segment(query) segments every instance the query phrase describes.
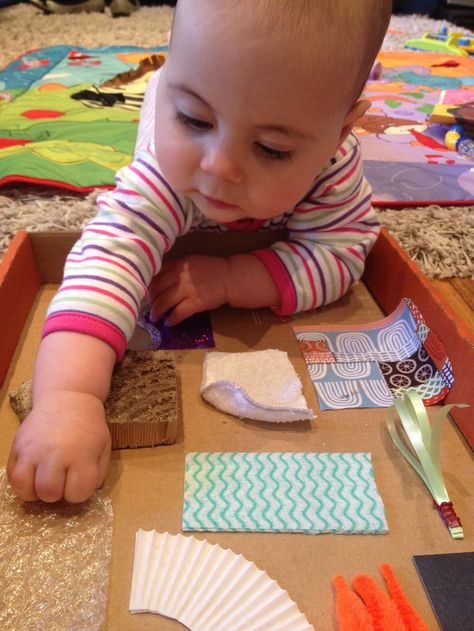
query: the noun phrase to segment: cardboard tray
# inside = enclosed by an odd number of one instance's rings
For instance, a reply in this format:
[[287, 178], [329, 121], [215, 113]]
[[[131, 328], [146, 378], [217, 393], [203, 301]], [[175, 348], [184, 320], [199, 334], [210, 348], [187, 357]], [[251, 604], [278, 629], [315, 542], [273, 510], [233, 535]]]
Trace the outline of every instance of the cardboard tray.
[[[429, 328], [436, 332], [446, 347], [453, 366], [455, 382], [446, 399], [446, 403], [462, 402], [469, 404], [469, 408], [452, 410], [452, 415], [469, 443], [474, 449], [474, 343], [474, 322], [464, 322], [457, 317], [455, 311], [388, 232], [383, 228], [381, 235], [369, 257], [363, 280], [375, 300], [385, 314], [391, 313], [403, 297], [412, 299], [421, 311]], [[41, 285], [47, 283], [60, 283], [65, 257], [80, 234], [76, 233], [30, 233], [20, 231], [11, 244], [0, 266], [0, 320], [3, 341], [0, 356], [0, 387], [3, 382], [25, 321]], [[211, 252], [218, 255], [220, 251], [228, 252], [228, 247], [242, 252], [239, 242], [243, 240], [240, 233], [229, 234], [223, 249], [221, 237], [216, 239], [216, 235], [207, 235], [206, 247], [199, 246], [194, 234], [189, 235], [173, 248], [173, 257], [185, 251], [194, 251], [197, 246], [202, 253]], [[258, 243], [263, 247], [263, 239], [268, 240], [268, 235], [245, 234], [245, 250], [249, 251]], [[273, 233], [272, 240], [281, 233]]]
[[[286, 351], [302, 380], [306, 399], [317, 414], [316, 420], [280, 425], [245, 421], [225, 415], [207, 405], [198, 394], [205, 349], [175, 352], [181, 387], [181, 415], [176, 444], [164, 447], [114, 451], [105, 485], [114, 508], [114, 533], [108, 605], [103, 631], [170, 630], [183, 628], [176, 622], [149, 614], [129, 615], [128, 610], [135, 531], [139, 528], [180, 533], [185, 454], [190, 451], [371, 451], [376, 481], [384, 504], [390, 532], [386, 535], [327, 535], [232, 533], [199, 533], [195, 535], [244, 555], [281, 584], [318, 631], [332, 631], [336, 628], [331, 578], [340, 573], [350, 580], [358, 573], [366, 572], [382, 584], [378, 568], [384, 562], [391, 563], [403, 587], [431, 629], [438, 626], [412, 562], [412, 555], [468, 551], [474, 548], [474, 475], [471, 452], [456, 424], [448, 422], [443, 430], [441, 462], [450, 496], [465, 528], [465, 539], [453, 541], [433, 506], [427, 489], [392, 444], [385, 425], [386, 409], [364, 409], [318, 412], [315, 393], [290, 324], [361, 324], [380, 319], [405, 296], [412, 298], [429, 324], [447, 346], [457, 380], [449, 398], [452, 402], [473, 402], [474, 334], [467, 324], [457, 321], [456, 316], [390, 236], [384, 231], [369, 259], [364, 283], [360, 283], [337, 303], [308, 314], [279, 319], [268, 310], [242, 310], [223, 308], [211, 314], [217, 349], [231, 352], [274, 347]], [[15, 237], [0, 267], [0, 382], [0, 466], [4, 466], [18, 421], [9, 405], [8, 393], [30, 378], [46, 309], [60, 281], [64, 260], [77, 234], [21, 232]], [[470, 444], [474, 446], [473, 409], [456, 414], [456, 421]], [[236, 249], [241, 249], [243, 236], [246, 250], [266, 245], [248, 233], [230, 237]], [[230, 246], [208, 235], [203, 250], [217, 254]], [[195, 251], [196, 241], [183, 239], [181, 247]]]

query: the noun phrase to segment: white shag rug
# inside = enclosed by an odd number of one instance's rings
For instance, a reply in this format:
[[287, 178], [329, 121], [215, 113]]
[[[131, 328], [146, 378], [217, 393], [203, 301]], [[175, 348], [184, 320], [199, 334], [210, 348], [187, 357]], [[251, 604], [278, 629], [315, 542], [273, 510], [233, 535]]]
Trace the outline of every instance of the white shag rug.
[[[173, 8], [166, 5], [142, 8], [128, 17], [113, 19], [108, 9], [103, 13], [53, 15], [47, 16], [27, 3], [0, 9], [0, 29], [2, 44], [0, 48], [0, 68], [27, 50], [61, 44], [94, 47], [114, 45], [156, 46], [166, 44], [166, 37], [171, 25]], [[474, 249], [474, 206], [456, 207], [427, 206], [422, 208], [394, 210], [385, 209], [379, 213], [382, 223], [397, 237], [404, 248], [429, 276], [439, 278], [454, 276], [474, 278], [474, 262], [472, 256]], [[84, 224], [95, 212], [95, 192], [86, 196], [27, 186], [0, 189], [0, 253], [4, 251], [17, 230], [24, 229], [31, 231], [58, 230], [80, 230]], [[445, 21], [438, 21], [422, 16], [392, 16], [390, 27], [384, 42], [383, 50], [402, 50], [405, 39], [417, 37], [428, 31], [438, 31], [444, 24], [450, 30], [463, 30]]]

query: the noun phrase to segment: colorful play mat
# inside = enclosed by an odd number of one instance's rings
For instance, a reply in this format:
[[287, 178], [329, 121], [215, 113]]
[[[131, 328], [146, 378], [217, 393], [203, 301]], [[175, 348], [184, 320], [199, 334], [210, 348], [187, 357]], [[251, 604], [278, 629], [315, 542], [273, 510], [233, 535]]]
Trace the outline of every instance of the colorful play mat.
[[[90, 49], [66, 46], [55, 46], [26, 53], [9, 64], [0, 74], [0, 185], [10, 182], [29, 182], [81, 191], [113, 185], [115, 172], [129, 162], [133, 152], [140, 106], [146, 84], [153, 72], [164, 60], [165, 48], [146, 49], [125, 46]], [[447, 126], [427, 123], [428, 118], [443, 90], [472, 90], [474, 102], [474, 58], [409, 51], [381, 53], [382, 77], [368, 83], [365, 92], [372, 102], [372, 107], [358, 123], [357, 131], [362, 141], [365, 171], [374, 191], [374, 200], [377, 205], [440, 203], [474, 203], [474, 161], [461, 156], [443, 146]]]
[[383, 68], [381, 78], [367, 84], [365, 94], [372, 102], [371, 108], [359, 122], [357, 130], [362, 142], [365, 172], [374, 190], [375, 200], [378, 205], [397, 203], [404, 206], [418, 203], [463, 204], [474, 203], [474, 162], [445, 147], [444, 138], [449, 126], [429, 123], [428, 118], [444, 90], [461, 90], [472, 93], [472, 106], [474, 110], [474, 57], [451, 57], [434, 53], [408, 52], [389, 52], [380, 54], [378, 58]]
[[133, 47], [111, 47], [94, 49], [74, 48], [67, 46], [54, 46], [27, 53], [9, 64], [0, 74], [0, 184], [10, 182], [30, 182], [81, 191], [114, 185], [115, 172], [130, 162], [134, 147], [140, 108], [147, 81], [163, 60], [164, 48], [148, 49]]

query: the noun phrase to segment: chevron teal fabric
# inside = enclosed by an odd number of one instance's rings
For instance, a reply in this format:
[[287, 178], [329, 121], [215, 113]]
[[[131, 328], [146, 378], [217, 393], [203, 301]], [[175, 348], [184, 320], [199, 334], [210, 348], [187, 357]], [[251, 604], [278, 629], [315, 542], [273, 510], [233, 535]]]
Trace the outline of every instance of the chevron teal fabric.
[[326, 533], [384, 533], [388, 530], [382, 502], [375, 483], [370, 453], [299, 453], [279, 452], [265, 453], [229, 452], [190, 452], [186, 457], [183, 517], [183, 531], [240, 531]]

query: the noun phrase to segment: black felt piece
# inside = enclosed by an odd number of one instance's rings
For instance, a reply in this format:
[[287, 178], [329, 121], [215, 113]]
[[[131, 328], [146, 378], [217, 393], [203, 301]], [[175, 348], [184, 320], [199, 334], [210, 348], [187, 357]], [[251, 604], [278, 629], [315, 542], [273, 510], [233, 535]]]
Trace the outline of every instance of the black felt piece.
[[442, 631], [465, 631], [474, 630], [474, 552], [428, 555], [417, 555], [413, 557], [414, 562], [436, 615]]

